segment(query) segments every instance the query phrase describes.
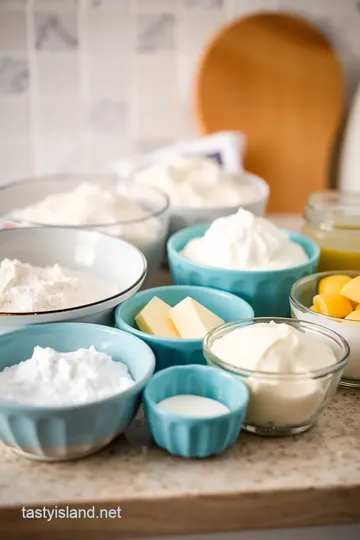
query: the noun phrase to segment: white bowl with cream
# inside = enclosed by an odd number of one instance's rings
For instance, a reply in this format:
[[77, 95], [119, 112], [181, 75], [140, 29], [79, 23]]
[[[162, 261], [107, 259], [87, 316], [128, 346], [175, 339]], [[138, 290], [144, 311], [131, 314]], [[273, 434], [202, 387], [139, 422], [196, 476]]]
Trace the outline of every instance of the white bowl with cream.
[[[114, 325], [114, 308], [137, 291], [144, 281], [147, 268], [146, 259], [140, 250], [131, 244], [121, 239], [90, 230], [74, 228], [28, 227], [0, 231], [0, 283], [2, 308], [0, 312], [0, 333], [31, 324], [65, 321], [78, 321]], [[40, 277], [45, 282], [38, 293], [45, 297], [36, 300], [25, 296], [34, 296], [34, 277], [40, 271], [33, 268], [47, 268]], [[69, 297], [68, 305], [57, 295], [65, 283], [65, 289], [69, 291], [67, 278], [75, 280], [74, 298]], [[8, 264], [15, 260], [26, 263], [30, 266]], [[52, 303], [48, 307], [46, 301], [51, 295]], [[79, 292], [75, 294], [76, 282], [79, 286]], [[88, 296], [86, 291], [88, 285]]]
[[345, 339], [336, 333], [315, 324], [291, 319], [271, 318], [255, 318], [237, 321], [217, 327], [206, 336], [203, 345], [204, 355], [209, 365], [219, 368], [240, 378], [248, 386], [250, 393], [250, 400], [244, 425], [245, 429], [256, 434], [273, 436], [298, 434], [308, 429], [316, 423], [321, 412], [336, 391], [349, 355], [349, 347]]
[[197, 156], [184, 157], [173, 157], [171, 161], [150, 166], [134, 172], [131, 179], [144, 185], [159, 188], [169, 196], [171, 206], [170, 233], [195, 224], [212, 221], [217, 218], [234, 213], [240, 206], [260, 216], [264, 215], [268, 202], [270, 190], [268, 185], [264, 180], [253, 174], [245, 171], [240, 172], [236, 175], [225, 172], [215, 159]]

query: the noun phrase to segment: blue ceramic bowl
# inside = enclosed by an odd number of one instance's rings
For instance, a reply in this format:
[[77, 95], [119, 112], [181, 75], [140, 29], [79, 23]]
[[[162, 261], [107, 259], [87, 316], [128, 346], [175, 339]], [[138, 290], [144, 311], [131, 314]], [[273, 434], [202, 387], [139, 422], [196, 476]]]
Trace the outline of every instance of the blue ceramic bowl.
[[115, 313], [116, 326], [122, 330], [129, 332], [145, 341], [152, 348], [156, 358], [156, 371], [176, 365], [201, 364], [206, 365], [202, 350], [202, 339], [172, 339], [154, 336], [140, 331], [137, 327], [135, 320], [136, 315], [155, 295], [170, 305], [173, 306], [188, 296], [197, 301], [212, 311], [224, 320], [229, 321], [241, 319], [248, 317], [253, 317], [253, 309], [242, 299], [225, 292], [196, 286], [165, 286], [145, 290], [136, 294], [118, 306]]
[[210, 224], [206, 224], [187, 228], [172, 235], [168, 241], [167, 250], [170, 269], [174, 283], [178, 285], [195, 285], [220, 289], [241, 297], [247, 301], [253, 308], [256, 316], [273, 316], [286, 317], [290, 316], [289, 296], [292, 285], [299, 279], [317, 271], [320, 252], [318, 246], [311, 240], [301, 235], [286, 231], [292, 241], [300, 245], [305, 251], [309, 258], [308, 262], [291, 268], [277, 270], [257, 271], [239, 271], [211, 267], [195, 263], [184, 257], [180, 252], [191, 239], [203, 236]]
[[135, 383], [132, 387], [112, 397], [88, 404], [63, 407], [53, 407], [33, 406], [0, 400], [0, 441], [29, 458], [50, 461], [74, 459], [94, 452], [105, 446], [125, 428], [133, 419], [140, 401], [143, 388], [152, 375], [155, 367], [155, 358], [150, 348], [136, 337], [112, 328], [93, 324], [79, 323], [55, 323], [29, 326], [0, 336], [0, 370], [18, 363], [32, 356], [34, 346], [50, 347], [61, 352], [70, 352], [82, 348], [87, 348], [92, 345], [97, 349], [110, 355], [114, 361], [120, 361], [127, 365]]
[[[202, 458], [218, 454], [235, 443], [239, 435], [242, 424], [245, 418], [249, 395], [246, 385], [237, 378], [227, 374], [215, 368], [195, 365], [171, 367], [155, 375], [146, 386], [144, 393], [145, 416], [151, 433], [157, 444], [172, 454], [188, 458]], [[199, 418], [173, 414], [163, 410], [156, 405], [165, 398], [181, 394], [189, 394], [212, 398], [226, 405], [230, 411], [222, 415], [208, 418]]]

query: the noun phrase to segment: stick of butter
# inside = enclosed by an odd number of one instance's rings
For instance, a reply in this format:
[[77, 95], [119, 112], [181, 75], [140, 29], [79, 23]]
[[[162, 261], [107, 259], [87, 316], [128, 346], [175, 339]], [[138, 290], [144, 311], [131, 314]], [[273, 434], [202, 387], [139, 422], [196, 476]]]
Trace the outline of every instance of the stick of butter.
[[140, 331], [160, 337], [173, 338], [180, 338], [180, 335], [174, 325], [169, 315], [171, 307], [159, 298], [155, 296], [151, 300], [135, 317], [136, 323]]
[[181, 338], [186, 339], [201, 339], [212, 329], [224, 323], [224, 321], [205, 307], [191, 298], [187, 297], [172, 308], [170, 310], [170, 316]]

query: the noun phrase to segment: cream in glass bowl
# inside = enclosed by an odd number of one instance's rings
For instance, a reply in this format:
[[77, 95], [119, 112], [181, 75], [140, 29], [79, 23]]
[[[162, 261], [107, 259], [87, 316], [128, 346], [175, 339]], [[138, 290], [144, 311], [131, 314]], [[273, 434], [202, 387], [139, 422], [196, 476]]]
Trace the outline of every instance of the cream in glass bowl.
[[203, 351], [208, 364], [223, 370], [240, 378], [248, 387], [250, 394], [248, 409], [244, 424], [245, 429], [256, 434], [268, 436], [281, 436], [298, 434], [312, 427], [317, 421], [321, 412], [336, 391], [349, 354], [349, 347], [344, 338], [332, 331], [315, 324], [286, 318], [254, 318], [236, 321], [220, 326], [208, 333], [203, 342]]

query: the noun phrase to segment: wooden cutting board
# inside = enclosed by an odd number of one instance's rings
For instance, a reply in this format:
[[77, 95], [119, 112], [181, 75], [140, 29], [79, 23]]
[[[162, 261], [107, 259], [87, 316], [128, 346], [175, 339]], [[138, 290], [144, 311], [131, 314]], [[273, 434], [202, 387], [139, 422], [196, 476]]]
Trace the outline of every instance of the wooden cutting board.
[[328, 188], [332, 152], [343, 111], [343, 77], [339, 60], [328, 41], [317, 28], [305, 20], [288, 14], [264, 13], [240, 19], [223, 28], [207, 46], [201, 59], [196, 77], [194, 93], [194, 111], [198, 127], [203, 135], [222, 130], [237, 130], [247, 135], [248, 146], [245, 158], [245, 167], [250, 171], [261, 176], [270, 184], [271, 192], [269, 210], [273, 212], [302, 212], [309, 193]]

